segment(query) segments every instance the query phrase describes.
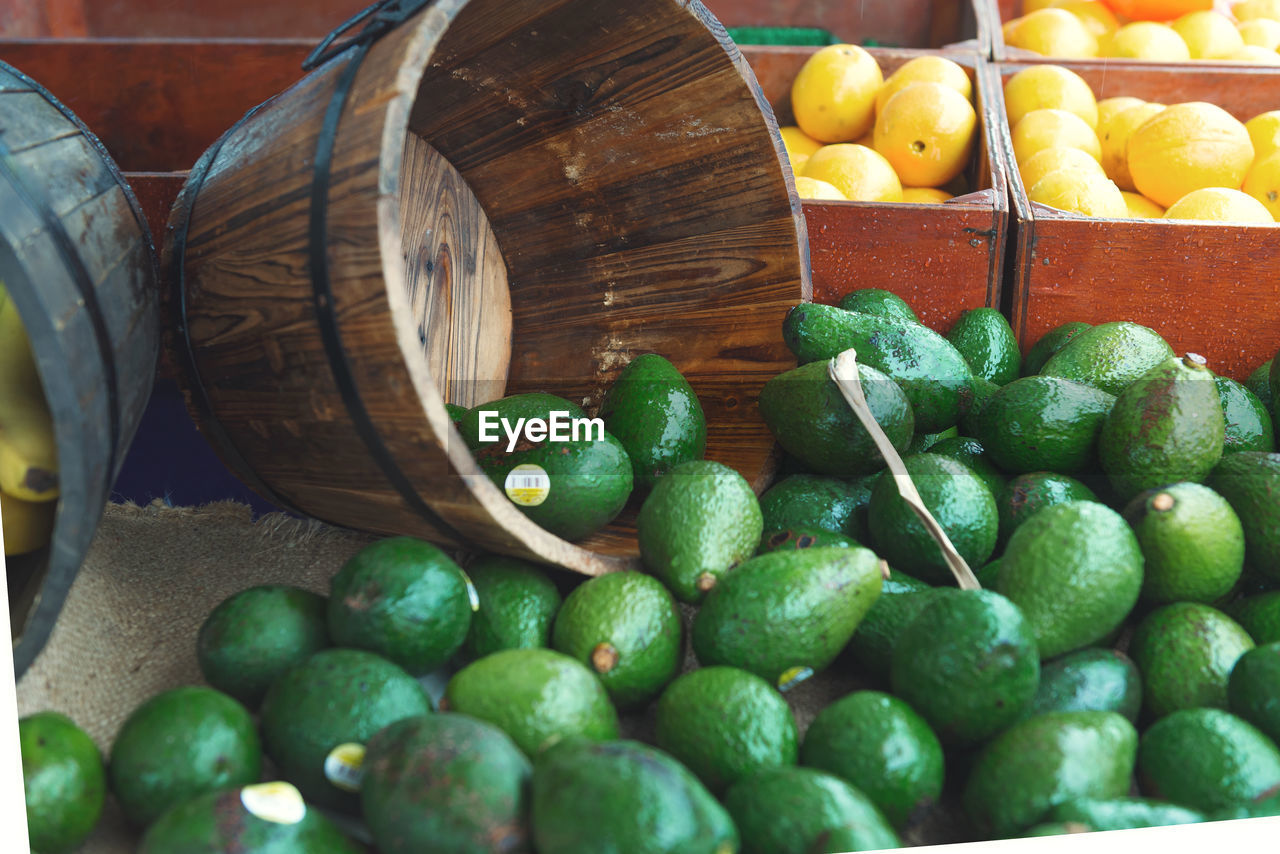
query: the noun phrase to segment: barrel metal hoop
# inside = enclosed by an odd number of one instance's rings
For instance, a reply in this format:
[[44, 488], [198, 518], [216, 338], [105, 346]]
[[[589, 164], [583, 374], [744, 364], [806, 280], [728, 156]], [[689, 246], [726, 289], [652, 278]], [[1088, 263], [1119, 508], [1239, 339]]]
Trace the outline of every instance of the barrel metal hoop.
[[357, 44], [347, 65], [342, 70], [326, 110], [316, 147], [311, 195], [308, 251], [315, 314], [332, 374], [354, 428], [380, 470], [410, 508], [434, 527], [460, 543], [467, 542], [463, 536], [428, 505], [402, 470], [384, 441], [365, 406], [355, 381], [352, 367], [339, 329], [327, 251], [328, 196], [330, 187], [332, 162], [341, 116], [359, 69], [368, 51], [370, 41]]
[[[349, 18], [324, 37], [302, 62], [303, 71], [310, 71], [354, 46], [365, 47], [398, 26], [435, 0], [379, 0]], [[336, 39], [364, 22], [364, 29], [339, 44], [334, 44]]]
[[193, 167], [178, 202], [182, 206], [173, 235], [173, 321], [180, 343], [175, 349], [189, 382], [192, 404], [200, 416], [199, 423], [205, 430], [211, 442], [230, 463], [240, 478], [256, 492], [275, 506], [299, 516], [310, 515], [267, 485], [246, 461], [215, 414], [213, 405], [196, 360], [195, 347], [190, 335], [186, 291], [185, 253], [193, 207], [205, 180], [225, 141], [271, 100], [250, 109], [214, 143]]
[[121, 424], [118, 371], [105, 316], [98, 301], [95, 285], [82, 260], [76, 252], [75, 243], [49, 204], [29, 187], [13, 164], [11, 153], [0, 132], [0, 178], [8, 182], [22, 201], [40, 220], [44, 229], [59, 250], [80, 296], [93, 333], [94, 340], [103, 368], [106, 386], [110, 445], [108, 457], [107, 478], [114, 479], [120, 450]]

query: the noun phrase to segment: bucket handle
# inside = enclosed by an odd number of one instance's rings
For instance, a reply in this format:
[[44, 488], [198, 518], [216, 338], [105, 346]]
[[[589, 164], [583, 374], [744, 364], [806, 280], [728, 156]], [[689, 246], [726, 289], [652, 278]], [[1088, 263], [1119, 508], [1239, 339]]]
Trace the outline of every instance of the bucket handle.
[[[357, 13], [330, 32], [308, 55], [301, 66], [304, 71], [310, 71], [355, 45], [373, 42], [431, 4], [435, 0], [379, 0]], [[361, 31], [336, 45], [337, 39], [366, 20], [368, 21]]]

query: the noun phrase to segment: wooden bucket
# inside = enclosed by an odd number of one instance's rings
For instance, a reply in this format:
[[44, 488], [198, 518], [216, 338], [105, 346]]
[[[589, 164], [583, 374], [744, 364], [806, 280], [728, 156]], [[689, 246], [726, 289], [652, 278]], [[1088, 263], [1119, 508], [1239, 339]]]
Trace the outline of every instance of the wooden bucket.
[[0, 276], [26, 327], [55, 424], [60, 474], [60, 498], [51, 544], [43, 550], [6, 561], [16, 673], [20, 675], [44, 646], [97, 527], [111, 487], [150, 394], [159, 346], [159, 318], [156, 258], [151, 235], [135, 198], [100, 143], [75, 116], [37, 83], [12, 67], [0, 62]]
[[780, 339], [786, 309], [811, 296], [804, 225], [774, 119], [739, 51], [702, 5], [674, 0], [437, 0], [388, 30], [375, 22], [299, 83], [246, 116], [201, 158], [173, 209], [163, 262], [175, 306], [174, 347], [192, 414], [230, 468], [265, 497], [282, 507], [343, 526], [480, 547], [593, 574], [635, 565], [634, 505], [610, 528], [573, 545], [531, 524], [481, 472], [446, 415], [444, 402], [472, 405], [506, 395], [542, 389], [593, 406], [626, 362], [645, 351], [663, 353], [688, 377], [707, 411], [709, 457], [733, 466], [760, 489], [770, 478], [773, 442], [755, 407], [761, 385], [794, 362]]

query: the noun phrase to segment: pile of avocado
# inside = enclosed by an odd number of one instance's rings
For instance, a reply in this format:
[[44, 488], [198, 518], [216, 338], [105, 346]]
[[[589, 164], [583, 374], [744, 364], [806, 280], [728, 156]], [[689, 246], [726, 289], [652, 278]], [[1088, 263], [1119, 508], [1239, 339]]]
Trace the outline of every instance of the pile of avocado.
[[[799, 364], [764, 385], [758, 407], [784, 452], [780, 478], [758, 498], [738, 472], [703, 456], [705, 428], [696, 396], [668, 361], [652, 354], [635, 359], [601, 406], [606, 435], [585, 443], [479, 444], [481, 408], [519, 419], [582, 409], [551, 395], [522, 395], [452, 414], [484, 470], [502, 487], [516, 464], [540, 467], [551, 483], [544, 502], [519, 506], [551, 531], [576, 539], [608, 523], [635, 492], [643, 569], [585, 579], [499, 555], [454, 556], [415, 538], [374, 541], [336, 572], [327, 597], [285, 586], [254, 587], [234, 595], [209, 613], [195, 644], [206, 682], [153, 696], [126, 719], [104, 764], [94, 744], [68, 718], [48, 712], [20, 722], [32, 848], [47, 854], [73, 850], [94, 826], [108, 788], [141, 835], [141, 854], [338, 854], [366, 850], [354, 833], [382, 852], [535, 852], [539, 854], [831, 854], [930, 841], [920, 828], [946, 824], [948, 841], [1081, 832], [1280, 814], [1280, 461], [1273, 430], [1280, 371], [1264, 364], [1245, 385], [1217, 375], [1195, 354], [1176, 355], [1155, 331], [1131, 323], [1069, 324], [1047, 333], [1023, 358], [998, 311], [968, 310], [945, 337], [920, 324], [908, 304], [883, 290], [855, 290], [838, 306], [799, 304], [782, 331]], [[947, 537], [977, 574], [982, 590], [959, 590], [939, 547], [904, 501], [875, 444], [827, 374], [828, 360], [853, 347], [867, 404]], [[826, 704], [802, 729], [787, 692], [827, 672], [860, 686]], [[437, 701], [422, 686], [444, 667], [449, 679]]]

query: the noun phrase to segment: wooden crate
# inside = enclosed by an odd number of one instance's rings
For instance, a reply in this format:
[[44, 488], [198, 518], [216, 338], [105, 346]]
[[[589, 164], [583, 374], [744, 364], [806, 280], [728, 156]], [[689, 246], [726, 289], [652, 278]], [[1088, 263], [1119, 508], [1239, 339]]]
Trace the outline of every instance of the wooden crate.
[[[1099, 219], [1074, 216], [1030, 202], [1016, 172], [1007, 122], [998, 127], [1009, 173], [1014, 215], [1014, 239], [1008, 279], [1012, 300], [1012, 323], [1024, 350], [1048, 330], [1064, 322], [1130, 320], [1156, 329], [1177, 350], [1202, 353], [1216, 372], [1241, 380], [1280, 348], [1280, 230], [1273, 226], [1194, 223], [1158, 220]], [[1098, 99], [1125, 95], [1167, 103], [1206, 101], [1217, 104], [1243, 121], [1259, 113], [1280, 108], [1280, 73], [1255, 66], [1234, 68], [1138, 63], [1107, 65], [1094, 62], [1062, 62], [1089, 82]], [[990, 95], [1003, 113], [1002, 83], [1028, 63], [1012, 62], [988, 66]]]
[[[805, 202], [803, 206], [808, 227], [815, 302], [834, 303], [854, 288], [871, 287], [887, 288], [907, 300], [927, 324], [945, 332], [965, 308], [999, 305], [1009, 217], [1006, 160], [998, 155], [993, 128], [1003, 123], [1003, 106], [993, 102], [984, 82], [986, 62], [974, 53], [951, 51], [944, 54], [966, 68], [973, 77], [981, 134], [965, 176], [974, 192], [940, 205], [851, 202]], [[781, 125], [794, 124], [789, 98], [791, 81], [814, 48], [751, 46], [742, 48]], [[914, 50], [870, 49], [887, 75], [904, 63], [930, 51]]]
[[987, 0], [843, 0], [704, 0], [705, 5], [727, 27], [813, 27], [827, 30], [843, 41], [858, 44], [869, 43], [885, 47], [920, 48], [939, 48], [963, 43], [988, 57], [992, 38], [987, 29], [991, 17], [986, 7]]

